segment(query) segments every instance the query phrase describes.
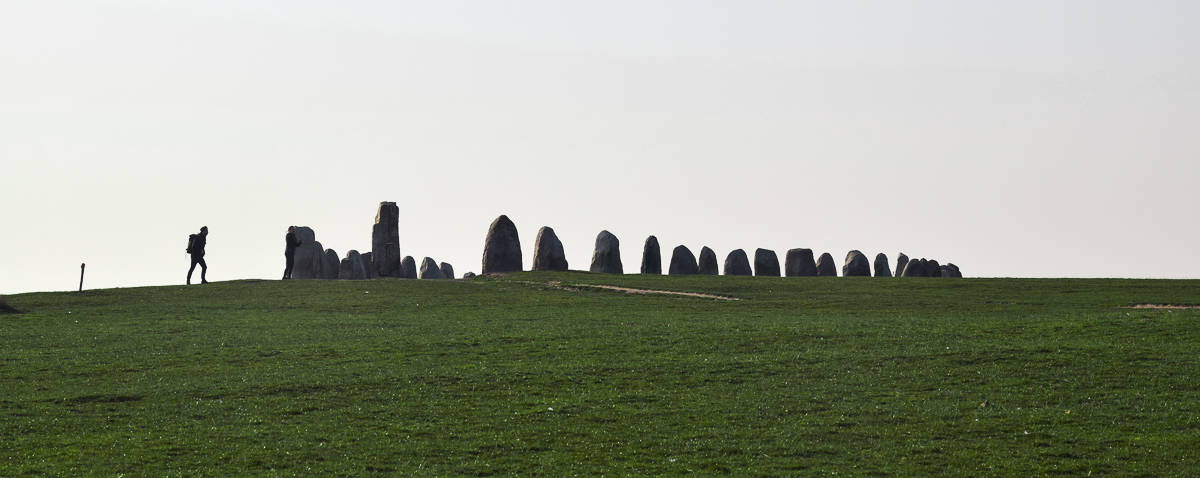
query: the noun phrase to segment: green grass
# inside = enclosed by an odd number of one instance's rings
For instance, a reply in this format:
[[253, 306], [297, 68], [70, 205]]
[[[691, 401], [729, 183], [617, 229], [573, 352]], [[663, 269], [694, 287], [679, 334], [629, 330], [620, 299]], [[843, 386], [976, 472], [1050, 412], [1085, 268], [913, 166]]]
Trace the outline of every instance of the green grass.
[[[763, 476], [831, 474], [912, 476], [951, 475], [1188, 476], [1200, 467], [1200, 310], [1138, 310], [1119, 307], [1139, 303], [1200, 304], [1200, 281], [1134, 280], [784, 278], [619, 276], [578, 273], [523, 273], [456, 282], [407, 280], [254, 282], [13, 295], [5, 300], [24, 314], [0, 317], [0, 476], [53, 475], [206, 476], [520, 475], [524, 476], [721, 474]], [[742, 298], [737, 301], [552, 288], [549, 281], [716, 293]]]

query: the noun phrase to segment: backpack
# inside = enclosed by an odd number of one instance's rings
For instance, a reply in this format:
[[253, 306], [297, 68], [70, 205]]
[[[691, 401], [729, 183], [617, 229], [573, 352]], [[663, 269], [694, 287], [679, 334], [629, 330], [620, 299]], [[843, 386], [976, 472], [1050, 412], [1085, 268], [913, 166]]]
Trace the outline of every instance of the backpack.
[[188, 238], [188, 242], [186, 252], [190, 254], [195, 253], [194, 248], [195, 243], [198, 235], [196, 234], [190, 234]]

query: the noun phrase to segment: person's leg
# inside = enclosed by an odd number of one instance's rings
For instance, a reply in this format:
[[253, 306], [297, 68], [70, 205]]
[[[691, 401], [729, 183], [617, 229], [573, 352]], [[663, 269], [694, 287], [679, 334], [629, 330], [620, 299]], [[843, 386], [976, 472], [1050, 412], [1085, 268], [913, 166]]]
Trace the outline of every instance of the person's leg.
[[191, 258], [191, 264], [188, 271], [186, 284], [190, 286], [191, 277], [195, 268], [197, 264], [197, 260], [194, 255]]
[[285, 254], [286, 264], [284, 273], [283, 278], [284, 280], [291, 279], [292, 271], [294, 267], [294, 255], [289, 254]]
[[206, 284], [207, 282], [206, 277], [205, 279], [207, 267], [205, 260], [202, 257], [198, 259], [198, 262], [201, 267], [201, 284]]

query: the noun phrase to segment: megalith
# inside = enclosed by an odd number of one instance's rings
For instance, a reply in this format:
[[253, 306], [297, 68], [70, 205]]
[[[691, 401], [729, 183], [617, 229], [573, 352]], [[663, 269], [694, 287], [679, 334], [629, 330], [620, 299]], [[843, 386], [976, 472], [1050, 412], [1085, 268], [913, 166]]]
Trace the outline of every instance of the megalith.
[[350, 250], [340, 263], [338, 279], [359, 280], [367, 279], [367, 273], [360, 254], [357, 250]]
[[400, 277], [400, 263], [401, 259], [399, 246], [398, 223], [398, 207], [395, 202], [381, 202], [378, 207], [377, 213], [372, 231], [372, 270], [368, 275], [380, 277]]
[[817, 269], [812, 250], [805, 248], [795, 248], [788, 250], [785, 256], [785, 275], [789, 277], [810, 276], [817, 276]]
[[955, 264], [951, 263], [947, 263], [946, 265], [941, 266], [941, 277], [950, 278], [961, 278], [963, 277], [959, 268]]
[[505, 215], [501, 215], [491, 223], [485, 241], [482, 264], [482, 274], [494, 273], [517, 272], [522, 270], [522, 256], [517, 229], [512, 221]]
[[476, 275], [475, 273], [469, 271], [469, 272], [464, 273], [462, 277], [464, 279], [471, 279], [477, 276]]
[[777, 254], [772, 250], [760, 248], [755, 250], [754, 269], [754, 276], [767, 276], [780, 277], [780, 269]]
[[536, 237], [534, 246], [532, 270], [537, 271], [563, 271], [568, 270], [568, 264], [562, 244], [552, 227], [544, 226], [540, 228]]
[[365, 269], [367, 278], [371, 279], [379, 277], [375, 265], [374, 256], [372, 252], [365, 252], [360, 255]]
[[871, 271], [870, 264], [864, 254], [857, 250], [852, 250], [848, 252], [842, 267], [842, 276], [846, 277], [855, 276], [867, 277], [871, 276]]
[[431, 257], [425, 257], [421, 264], [419, 275], [419, 279], [441, 279], [443, 278], [440, 267], [438, 265]]
[[941, 265], [935, 259], [930, 259], [926, 264], [926, 277], [941, 277]]
[[652, 235], [645, 240], [640, 271], [643, 274], [662, 274], [662, 263], [659, 243], [656, 237]]
[[902, 277], [926, 277], [926, 269], [927, 261], [924, 259], [911, 259], [906, 263]]
[[878, 253], [873, 263], [874, 273], [874, 277], [891, 277], [892, 275], [886, 254], [882, 253]]
[[699, 272], [697, 260], [691, 251], [685, 245], [678, 245], [673, 251], [668, 271], [668, 275], [693, 275]]
[[401, 277], [409, 279], [418, 279], [418, 271], [415, 260], [412, 256], [405, 256], [401, 264], [402, 275]]
[[701, 249], [698, 259], [698, 273], [704, 275], [719, 275], [719, 266], [717, 262], [717, 258], [714, 251], [706, 246]]
[[837, 270], [832, 256], [828, 253], [823, 253], [817, 261], [816, 267], [818, 276], [824, 276], [837, 277]]
[[903, 277], [905, 269], [909, 260], [908, 256], [901, 252], [897, 258], [896, 268], [894, 273], [895, 277]]
[[723, 270], [724, 275], [749, 276], [753, 275], [747, 254], [741, 249], [737, 249], [730, 252], [724, 261]]
[[446, 279], [454, 279], [455, 276], [453, 268], [451, 264], [444, 262], [440, 262], [440, 269], [442, 277]]
[[620, 255], [618, 238], [605, 229], [598, 234], [596, 239], [594, 251], [590, 268], [590, 272], [623, 274], [623, 266]]
[[319, 242], [315, 241], [315, 233], [311, 228], [303, 226], [295, 226], [295, 235], [300, 244], [295, 251], [293, 268], [291, 278], [296, 279], [319, 279], [321, 263], [323, 259], [324, 251]]
[[323, 257], [320, 278], [323, 279], [338, 279], [340, 263], [337, 253], [332, 249], [325, 249]]

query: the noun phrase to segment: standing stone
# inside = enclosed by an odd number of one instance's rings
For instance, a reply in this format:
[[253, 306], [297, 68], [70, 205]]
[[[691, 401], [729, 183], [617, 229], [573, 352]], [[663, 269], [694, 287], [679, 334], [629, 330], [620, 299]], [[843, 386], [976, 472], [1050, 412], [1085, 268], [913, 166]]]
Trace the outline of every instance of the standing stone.
[[401, 270], [402, 270], [401, 278], [414, 279], [418, 279], [418, 272], [415, 260], [412, 256], [405, 256], [402, 262]]
[[300, 243], [295, 252], [292, 279], [319, 279], [321, 263], [324, 251], [319, 242], [315, 241], [315, 233], [310, 227], [296, 226], [295, 231], [296, 238]]
[[789, 277], [808, 276], [817, 276], [817, 269], [812, 250], [805, 248], [796, 248], [787, 250], [785, 258], [785, 275]]
[[620, 255], [619, 246], [619, 239], [605, 229], [598, 234], [595, 244], [595, 247], [590, 268], [590, 272], [623, 274], [623, 266]]
[[673, 249], [672, 257], [669, 266], [669, 275], [693, 275], [699, 272], [697, 260], [691, 251], [685, 245], [680, 245]]
[[440, 270], [443, 278], [448, 279], [454, 279], [455, 276], [453, 268], [449, 263], [442, 262], [440, 265]]
[[896, 266], [895, 273], [895, 277], [902, 277], [904, 273], [906, 267], [909, 260], [908, 256], [901, 252], [898, 256]]
[[926, 269], [927, 261], [924, 259], [912, 259], [907, 262], [902, 277], [926, 277]]
[[485, 241], [482, 264], [482, 274], [513, 272], [518, 272], [522, 270], [522, 254], [517, 229], [511, 220], [505, 215], [501, 215], [491, 223]]
[[375, 277], [398, 277], [400, 273], [400, 256], [398, 226], [398, 208], [395, 202], [380, 202], [372, 231], [372, 259], [373, 264], [369, 275]]
[[772, 250], [758, 248], [756, 250], [754, 264], [754, 276], [767, 276], [780, 277], [780, 269], [777, 254]]
[[832, 256], [828, 253], [823, 253], [819, 258], [816, 265], [818, 276], [822, 276], [837, 277], [837, 270]]
[[743, 249], [737, 249], [730, 252], [724, 262], [723, 270], [724, 275], [751, 276], [752, 272], [748, 257]]
[[891, 277], [892, 273], [890, 269], [887, 256], [883, 253], [878, 253], [873, 264], [875, 277]]
[[857, 250], [850, 250], [846, 257], [842, 269], [842, 275], [845, 277], [855, 276], [870, 277], [871, 275], [870, 263], [864, 254]]
[[341, 262], [339, 270], [339, 279], [357, 280], [362, 280], [367, 278], [367, 272], [362, 260], [361, 256], [357, 250], [350, 250]]
[[441, 279], [443, 278], [441, 270], [436, 262], [431, 257], [425, 257], [422, 262], [420, 269], [419, 278], [422, 279]]
[[476, 275], [476, 274], [472, 272], [467, 272], [463, 274], [462, 278], [465, 279], [471, 279], [477, 276]]
[[660, 247], [656, 237], [652, 235], [646, 239], [644, 244], [642, 261], [640, 271], [643, 274], [662, 274], [662, 269]]
[[364, 267], [366, 271], [366, 276], [368, 279], [379, 278], [375, 264], [374, 257], [372, 252], [361, 253], [361, 258], [363, 262]]
[[539, 230], [535, 240], [532, 270], [537, 271], [564, 271], [568, 270], [568, 264], [561, 241], [557, 237], [555, 232], [551, 227], [543, 226]]
[[719, 268], [714, 250], [705, 246], [701, 249], [698, 261], [699, 274], [706, 275], [719, 275]]
[[937, 260], [930, 259], [926, 264], [926, 277], [941, 277], [941, 267]]
[[956, 265], [952, 263], [948, 263], [948, 264], [941, 266], [941, 277], [950, 278], [961, 278], [963, 277], [959, 269]]
[[320, 278], [323, 279], [338, 279], [340, 263], [336, 251], [330, 249], [326, 249], [322, 261], [321, 273]]

